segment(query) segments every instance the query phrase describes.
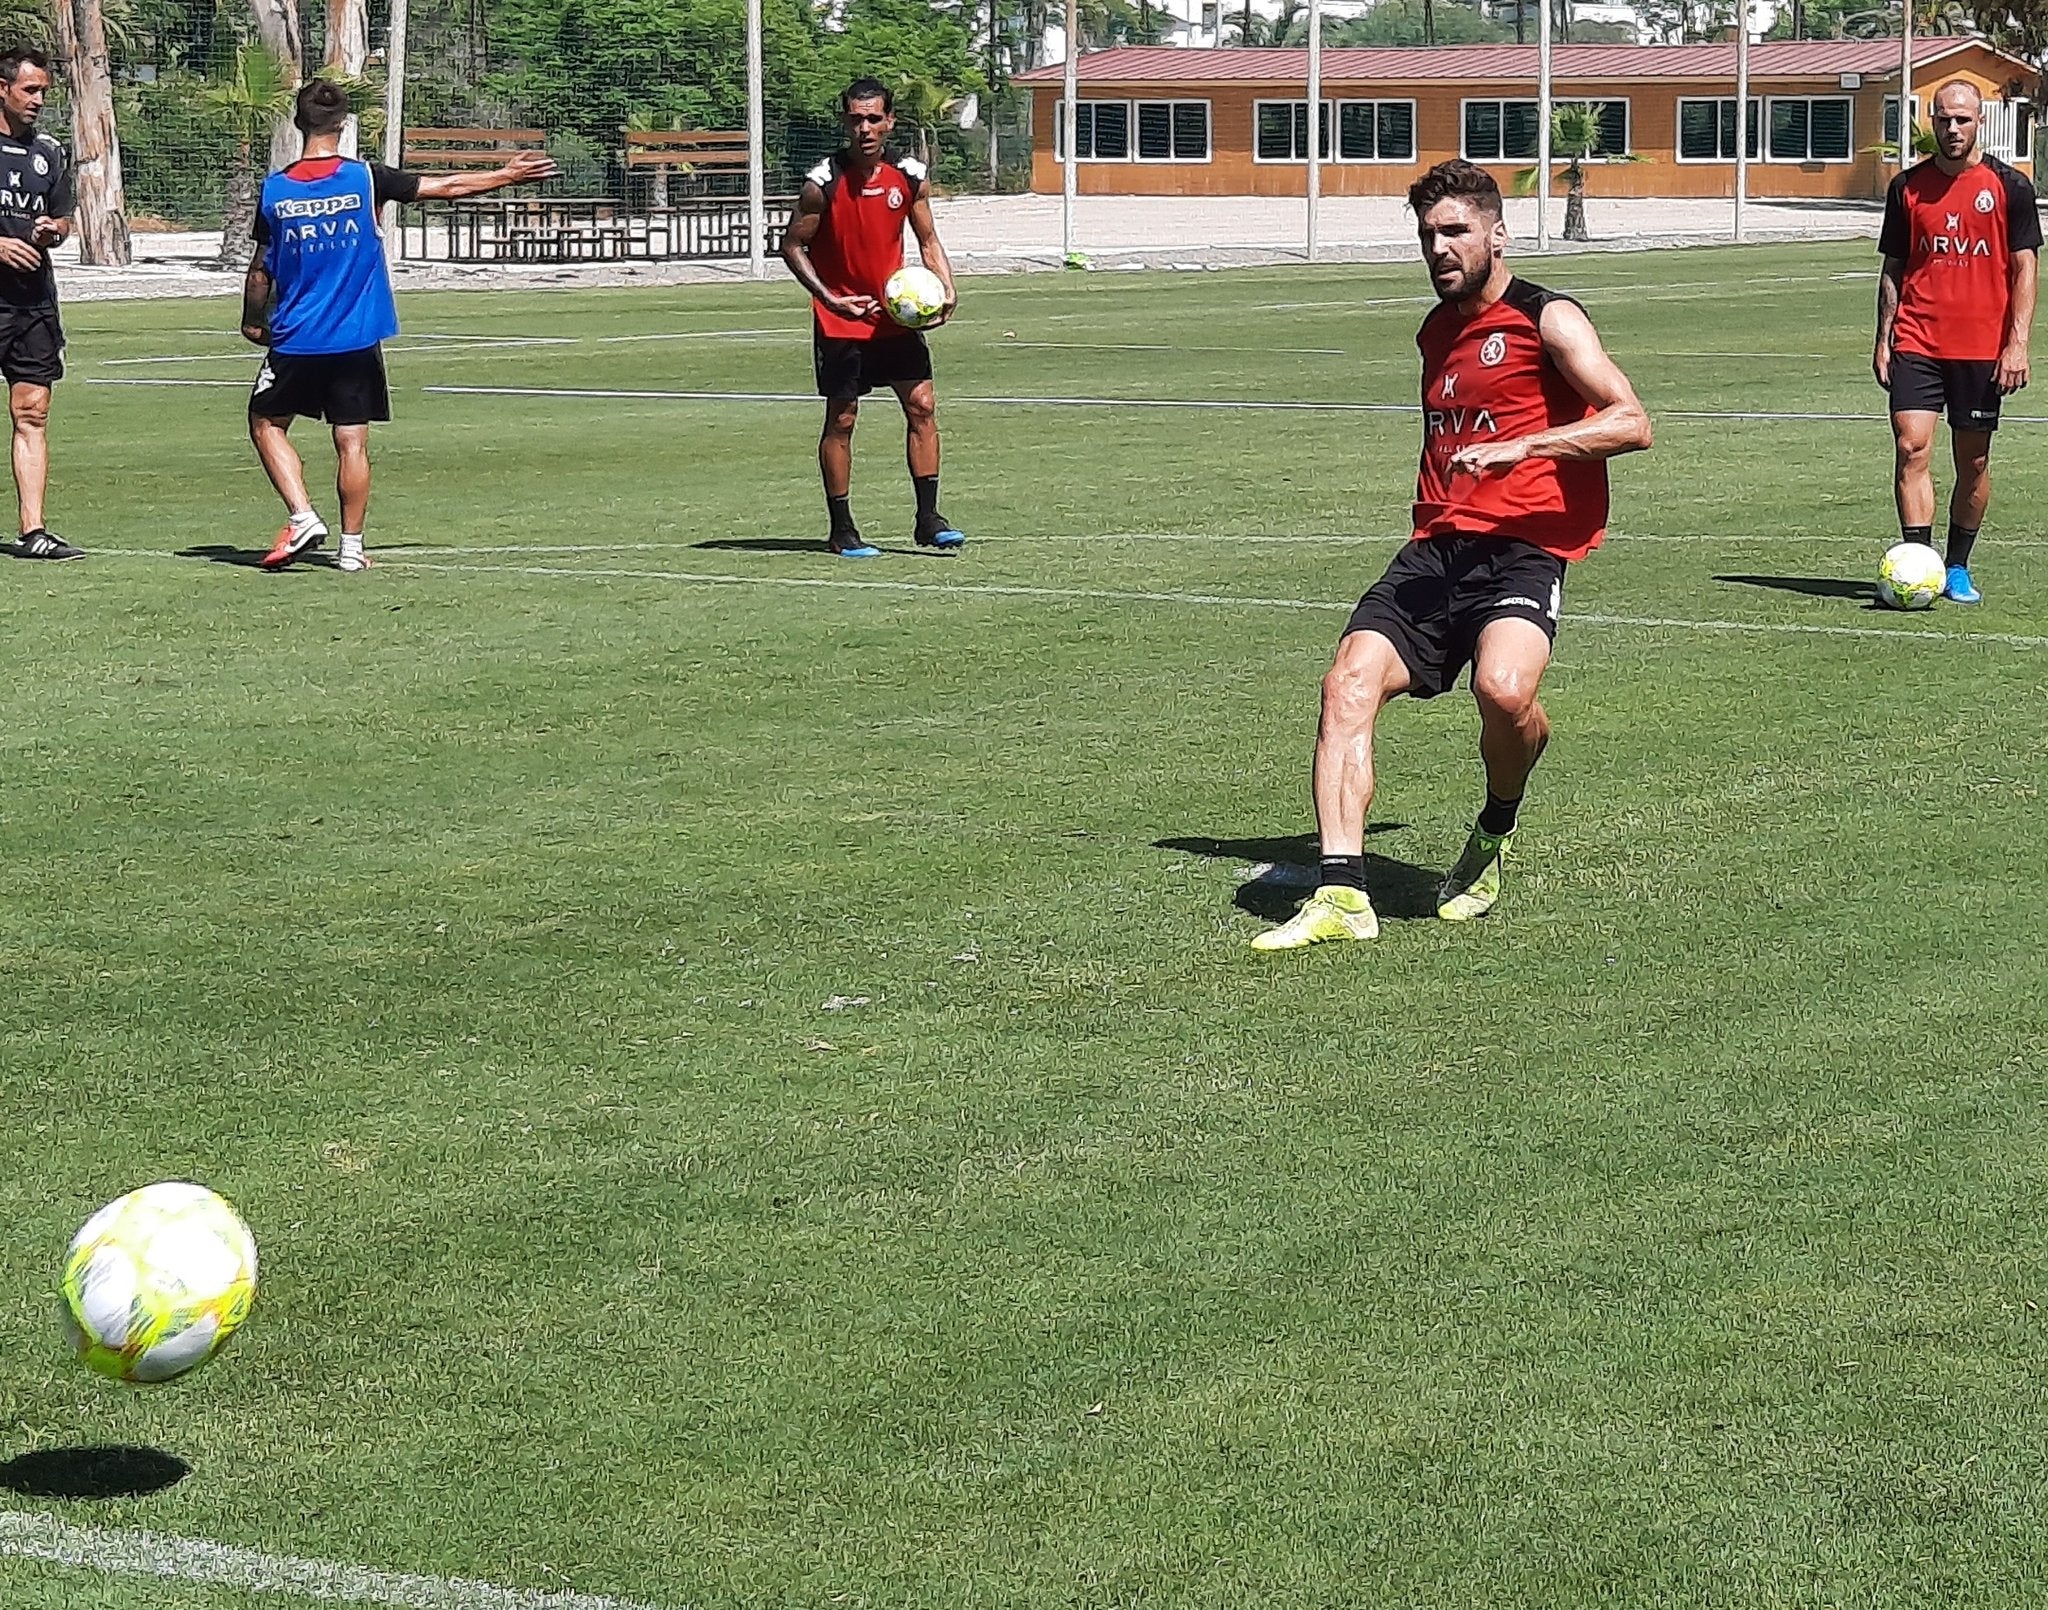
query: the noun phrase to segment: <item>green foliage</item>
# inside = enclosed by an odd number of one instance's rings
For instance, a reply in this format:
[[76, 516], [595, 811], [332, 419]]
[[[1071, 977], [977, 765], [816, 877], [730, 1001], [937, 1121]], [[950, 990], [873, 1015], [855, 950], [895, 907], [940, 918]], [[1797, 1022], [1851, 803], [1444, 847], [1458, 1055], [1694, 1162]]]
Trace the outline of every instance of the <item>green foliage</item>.
[[229, 72], [223, 79], [209, 82], [193, 99], [205, 118], [238, 142], [267, 141], [275, 123], [291, 114], [296, 88], [284, 67], [261, 46], [253, 43], [237, 47]]
[[[1381, 0], [1361, 17], [1325, 29], [1326, 42], [1346, 46], [1416, 46], [1425, 42], [1424, 0]], [[1488, 17], [1476, 6], [1441, 3], [1433, 5], [1435, 43], [1442, 44], [1487, 43], [1513, 40], [1513, 26]]]
[[193, 115], [196, 101], [208, 82], [192, 74], [173, 71], [153, 82], [120, 85], [117, 92], [117, 119], [122, 146], [125, 191], [130, 214], [149, 215], [194, 228], [218, 228], [223, 206], [221, 176], [232, 160], [238, 141], [217, 119]]

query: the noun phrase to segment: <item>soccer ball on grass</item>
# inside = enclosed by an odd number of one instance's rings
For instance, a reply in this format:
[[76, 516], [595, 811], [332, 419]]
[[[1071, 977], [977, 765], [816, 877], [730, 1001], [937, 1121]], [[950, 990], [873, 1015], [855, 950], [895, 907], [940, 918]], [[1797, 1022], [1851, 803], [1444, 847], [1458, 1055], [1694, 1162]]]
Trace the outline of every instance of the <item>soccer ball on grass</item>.
[[132, 1384], [164, 1382], [186, 1373], [213, 1357], [246, 1317], [256, 1292], [257, 1250], [247, 1226], [224, 1199], [199, 1185], [161, 1182], [130, 1193], [102, 1208], [76, 1234], [66, 1258], [62, 1282], [67, 1328], [81, 1360], [97, 1373]]
[[1885, 606], [1906, 611], [1929, 608], [1945, 589], [1946, 571], [1941, 557], [1928, 545], [1915, 542], [1902, 542], [1891, 547], [1883, 556], [1878, 577], [1878, 597]]
[[907, 265], [891, 275], [884, 287], [884, 305], [891, 319], [908, 329], [924, 329], [935, 323], [944, 313], [946, 296], [944, 284], [935, 273], [921, 266]]

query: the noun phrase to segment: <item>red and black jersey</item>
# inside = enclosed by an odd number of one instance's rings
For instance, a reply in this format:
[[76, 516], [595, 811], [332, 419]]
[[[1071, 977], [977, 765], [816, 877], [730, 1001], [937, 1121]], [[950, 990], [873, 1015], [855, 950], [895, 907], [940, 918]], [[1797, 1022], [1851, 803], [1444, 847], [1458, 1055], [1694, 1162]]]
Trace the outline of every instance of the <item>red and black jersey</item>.
[[[926, 166], [913, 158], [886, 151], [865, 178], [852, 166], [849, 153], [840, 151], [819, 164], [805, 176], [823, 191], [826, 211], [809, 249], [811, 261], [824, 285], [837, 296], [868, 296], [880, 303], [887, 280], [904, 264], [904, 227], [910, 207], [925, 195]], [[900, 331], [879, 309], [864, 320], [847, 319], [813, 299], [818, 326], [826, 336], [862, 340]]]
[[1880, 244], [1881, 255], [1906, 264], [1892, 339], [1893, 351], [1940, 360], [1971, 361], [1997, 360], [2003, 349], [2010, 306], [2011, 263], [2016, 253], [2039, 250], [2043, 239], [2034, 189], [2029, 180], [1999, 159], [1987, 155], [1955, 175], [1945, 174], [1932, 159], [1906, 170], [1889, 185]]
[[1540, 320], [1550, 301], [1572, 300], [1516, 277], [1498, 301], [1471, 316], [1444, 302], [1425, 319], [1416, 337], [1422, 360], [1423, 446], [1413, 512], [1416, 539], [1455, 533], [1516, 538], [1570, 561], [1585, 557], [1603, 538], [1610, 499], [1605, 461], [1525, 460], [1503, 474], [1452, 477], [1447, 465], [1457, 452], [1473, 443], [1514, 439], [1582, 420], [1597, 412], [1558, 369], [1541, 343]]

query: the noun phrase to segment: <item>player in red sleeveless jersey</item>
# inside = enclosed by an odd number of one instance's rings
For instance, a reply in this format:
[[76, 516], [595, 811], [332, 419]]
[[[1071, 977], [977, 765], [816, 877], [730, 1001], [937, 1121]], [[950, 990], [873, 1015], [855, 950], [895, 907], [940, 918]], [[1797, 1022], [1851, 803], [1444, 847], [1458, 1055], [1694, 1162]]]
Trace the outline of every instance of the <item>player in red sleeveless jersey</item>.
[[1254, 949], [1283, 951], [1329, 940], [1376, 938], [1379, 923], [1365, 890], [1364, 829], [1374, 784], [1373, 737], [1380, 710], [1402, 692], [1425, 699], [1448, 690], [1468, 663], [1480, 716], [1487, 803], [1437, 898], [1441, 918], [1466, 921], [1490, 910], [1500, 896], [1503, 860], [1528, 778], [1549, 739], [1549, 723], [1537, 696], [1556, 633], [1565, 565], [1585, 557], [1603, 539], [1608, 507], [1606, 459], [1652, 445], [1649, 417], [1578, 303], [1512, 276], [1504, 254], [1508, 240], [1497, 182], [1474, 164], [1453, 160], [1430, 169], [1408, 192], [1439, 304], [1421, 326], [1423, 444], [1410, 540], [1357, 605], [1325, 680], [1312, 783], [1322, 852], [1319, 887], [1294, 918], [1253, 938]]
[[819, 453], [830, 524], [828, 548], [846, 558], [872, 558], [881, 551], [863, 540], [850, 512], [852, 441], [861, 397], [881, 385], [894, 389], [906, 417], [908, 461], [916, 499], [915, 542], [920, 546], [955, 552], [965, 538], [937, 509], [940, 454], [930, 353], [922, 332], [897, 326], [882, 305], [885, 283], [904, 262], [903, 226], [909, 223], [924, 263], [946, 287], [945, 318], [957, 304], [952, 271], [933, 219], [924, 164], [887, 148], [894, 127], [893, 94], [881, 81], [865, 77], [851, 84], [840, 100], [849, 143], [808, 174], [781, 251], [788, 267], [814, 298], [814, 371], [826, 408]]
[[1880, 244], [1884, 265], [1879, 284], [1874, 374], [1888, 392], [1896, 447], [1896, 497], [1903, 540], [1933, 545], [1934, 490], [1930, 466], [1933, 438], [1943, 407], [1948, 411], [1956, 479], [1950, 505], [1945, 596], [1961, 604], [1981, 601], [1967, 566], [1989, 502], [1988, 457], [2003, 398], [2027, 385], [2041, 233], [2034, 188], [2022, 174], [1978, 149], [1982, 93], [1966, 80], [1941, 85], [1931, 105], [1936, 155], [1902, 172], [1889, 187]]

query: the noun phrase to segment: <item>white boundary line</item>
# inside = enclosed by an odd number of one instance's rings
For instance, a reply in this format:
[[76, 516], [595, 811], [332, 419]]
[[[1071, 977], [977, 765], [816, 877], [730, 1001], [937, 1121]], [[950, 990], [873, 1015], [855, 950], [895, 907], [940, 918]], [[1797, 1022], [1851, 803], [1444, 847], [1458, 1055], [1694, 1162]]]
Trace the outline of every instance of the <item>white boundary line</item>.
[[[597, 567], [442, 564], [379, 555], [381, 568], [450, 574], [470, 573], [520, 575], [551, 579], [578, 578], [666, 581], [710, 587], [750, 586], [943, 594], [954, 596], [1026, 597], [1065, 600], [1157, 603], [1212, 607], [1264, 608], [1336, 613], [1354, 607], [1347, 601], [991, 583], [983, 584], [934, 583], [852, 578], [770, 576]], [[1971, 642], [2033, 649], [2048, 648], [2048, 636], [1989, 632], [1943, 632], [1913, 628], [1786, 622], [1750, 622], [1569, 612], [1563, 619], [1571, 624], [1626, 628], [1768, 635], [1805, 635], [1947, 643]]]
[[0, 1555], [116, 1575], [141, 1576], [227, 1587], [250, 1593], [279, 1593], [322, 1602], [396, 1607], [400, 1610], [656, 1610], [647, 1604], [566, 1590], [528, 1590], [502, 1587], [470, 1579], [383, 1572], [345, 1563], [269, 1554], [161, 1533], [74, 1526], [44, 1515], [21, 1511], [0, 1511]]
[[89, 377], [83, 383], [90, 385], [144, 387], [230, 387], [241, 390], [249, 390], [251, 382], [247, 379], [161, 378]]
[[[1220, 411], [1266, 411], [1419, 415], [1417, 404], [1247, 399], [1199, 399], [954, 395], [947, 398], [949, 405], [962, 405]], [[432, 385], [419, 388], [424, 394], [602, 400], [672, 400], [732, 403], [818, 403], [820, 399], [812, 393], [738, 393], [652, 389]], [[1752, 422], [1882, 422], [1889, 416], [1879, 413], [1685, 410], [1660, 409], [1654, 418]], [[2002, 415], [2003, 423], [2048, 424], [2048, 416]]]

